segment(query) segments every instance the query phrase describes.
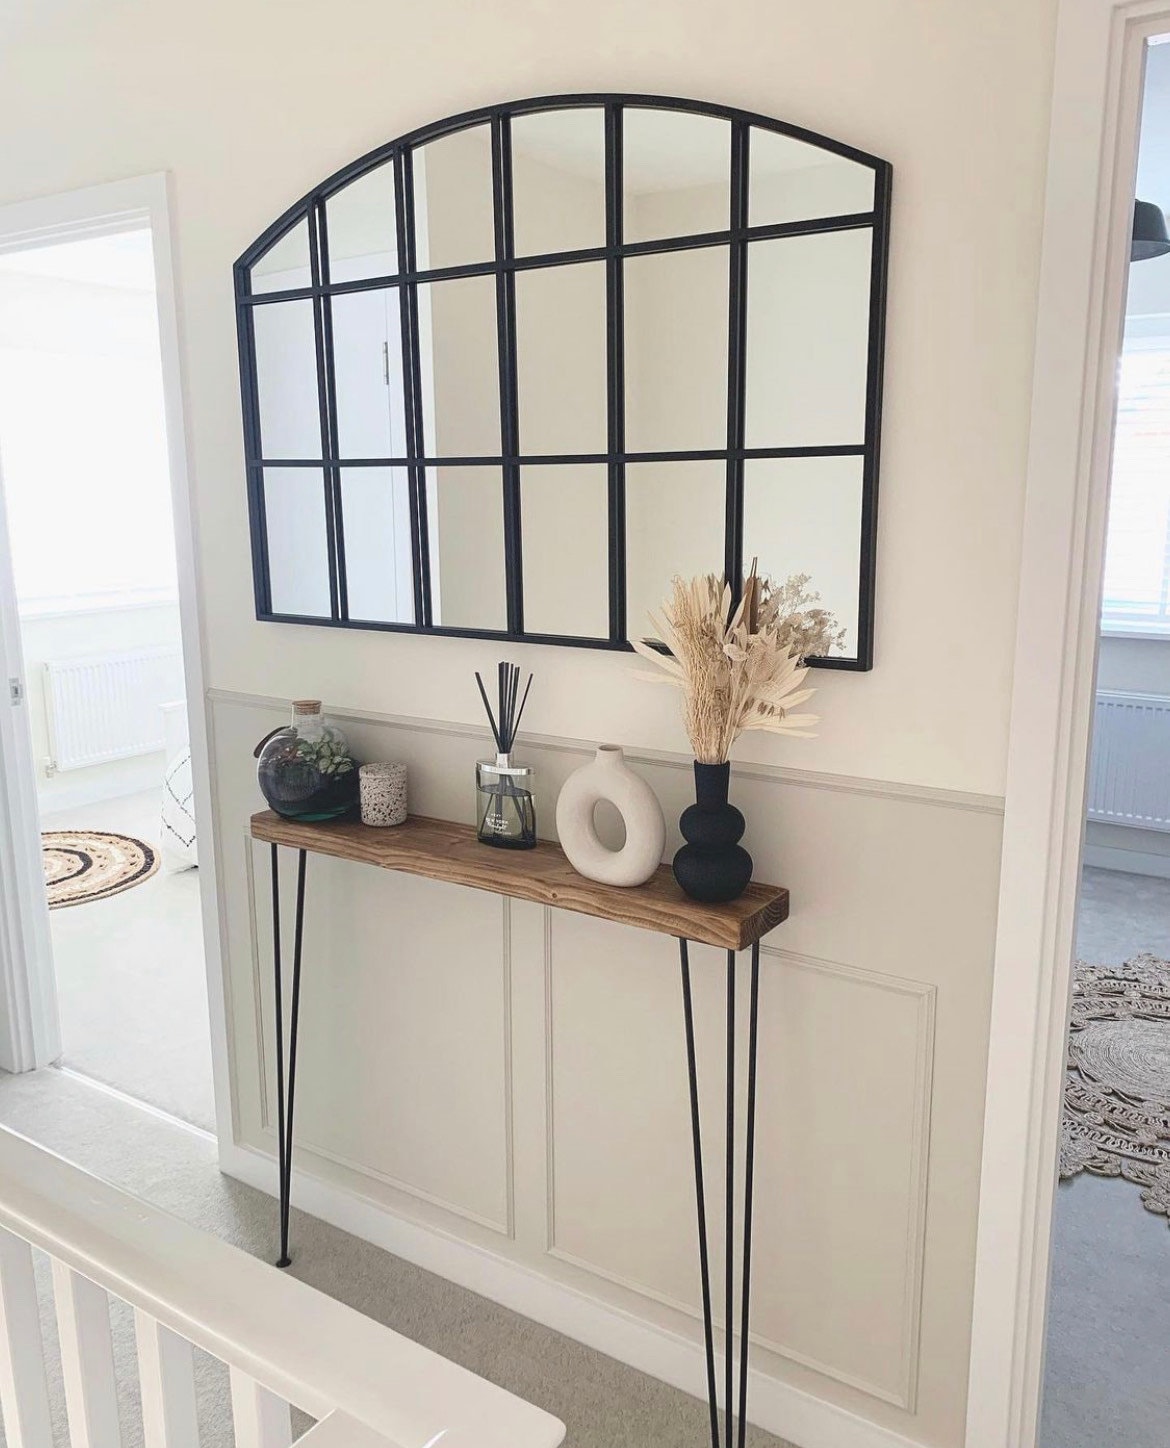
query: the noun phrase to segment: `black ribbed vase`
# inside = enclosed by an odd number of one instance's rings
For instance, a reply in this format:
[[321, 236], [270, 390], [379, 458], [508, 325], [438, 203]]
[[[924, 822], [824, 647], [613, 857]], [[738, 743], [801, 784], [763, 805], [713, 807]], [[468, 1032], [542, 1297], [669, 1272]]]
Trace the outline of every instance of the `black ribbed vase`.
[[753, 866], [751, 855], [737, 843], [744, 833], [745, 821], [741, 812], [728, 802], [730, 763], [706, 764], [695, 761], [696, 802], [685, 810], [680, 819], [680, 829], [687, 843], [673, 857], [673, 873], [682, 890], [691, 898], [707, 903], [726, 902], [738, 898], [750, 882]]

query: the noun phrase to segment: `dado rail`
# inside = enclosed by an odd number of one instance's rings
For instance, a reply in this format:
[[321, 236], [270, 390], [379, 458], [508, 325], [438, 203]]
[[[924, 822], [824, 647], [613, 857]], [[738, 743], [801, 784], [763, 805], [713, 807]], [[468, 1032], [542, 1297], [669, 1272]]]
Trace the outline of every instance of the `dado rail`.
[[563, 1424], [537, 1408], [229, 1245], [113, 1187], [16, 1134], [0, 1129], [0, 1405], [8, 1448], [53, 1448], [48, 1384], [58, 1365], [47, 1361], [32, 1249], [49, 1256], [71, 1448], [119, 1448], [121, 1440], [109, 1298], [115, 1296], [133, 1307], [145, 1448], [197, 1448], [194, 1346], [228, 1364], [236, 1448], [289, 1448], [292, 1404], [318, 1421], [298, 1442], [306, 1448], [553, 1448], [565, 1437]]

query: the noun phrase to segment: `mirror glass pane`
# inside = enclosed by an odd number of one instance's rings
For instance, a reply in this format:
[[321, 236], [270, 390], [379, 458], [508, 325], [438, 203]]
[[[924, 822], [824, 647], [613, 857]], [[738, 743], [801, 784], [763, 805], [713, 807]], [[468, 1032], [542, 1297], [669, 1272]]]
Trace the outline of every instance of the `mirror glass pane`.
[[495, 251], [491, 134], [489, 126], [481, 125], [456, 132], [415, 149], [412, 156], [414, 191], [416, 260], [419, 271], [486, 261], [493, 259]]
[[748, 245], [745, 443], [750, 448], [765, 447], [861, 444], [864, 440], [868, 357], [871, 229], [864, 229], [754, 241]]
[[605, 191], [604, 112], [598, 108], [575, 108], [516, 116], [511, 123], [514, 234], [515, 255], [530, 256], [604, 246], [605, 240]]
[[348, 613], [353, 620], [407, 623], [414, 622], [413, 580], [408, 469], [365, 467], [341, 469], [340, 479]]
[[394, 170], [392, 163], [387, 163], [358, 178], [329, 198], [325, 204], [330, 281], [339, 282], [391, 275], [398, 271]]
[[256, 305], [252, 310], [262, 457], [308, 459], [323, 457], [320, 424], [313, 302], [309, 299]]
[[728, 247], [722, 246], [629, 257], [624, 266], [626, 445], [628, 451], [709, 450], [727, 446]]
[[731, 124], [723, 119], [668, 109], [626, 108], [623, 113], [623, 240], [632, 242], [729, 230]]
[[631, 638], [651, 637], [650, 610], [659, 616], [675, 575], [687, 577], [702, 573], [723, 574], [725, 564], [726, 462], [704, 460], [661, 463], [632, 463], [626, 467], [627, 631]]
[[749, 140], [748, 220], [750, 227], [872, 211], [874, 202], [874, 172], [870, 167], [848, 160], [835, 153], [759, 127], [750, 128]]
[[495, 279], [490, 275], [480, 275], [420, 285], [418, 295], [422, 415], [426, 456], [435, 457], [499, 456], [501, 452], [499, 371]]
[[524, 606], [525, 632], [601, 638], [608, 636], [608, 469], [604, 464], [533, 466], [521, 468], [521, 499]]
[[397, 287], [337, 294], [329, 300], [332, 316], [333, 357], [339, 453], [344, 458], [403, 458], [408, 452], [405, 423], [400, 296]]
[[273, 244], [265, 254], [253, 264], [250, 270], [250, 286], [253, 294], [302, 288], [312, 285], [308, 224], [303, 218], [299, 223]]
[[501, 469], [491, 466], [458, 466], [427, 469], [427, 504], [433, 622], [438, 626], [506, 631], [507, 621], [503, 517], [503, 486]]
[[331, 612], [323, 470], [312, 468], [265, 468], [263, 478], [270, 599], [272, 613], [327, 618]]
[[607, 447], [606, 278], [604, 262], [518, 271], [515, 277], [519, 435], [521, 452], [531, 455], [605, 452]]
[[809, 574], [811, 588], [821, 594], [822, 605], [832, 611], [847, 633], [841, 657], [856, 656], [859, 588], [863, 464], [860, 457], [823, 458], [750, 459], [745, 463], [744, 544], [745, 569], [756, 556], [760, 572], [780, 584], [794, 574]]

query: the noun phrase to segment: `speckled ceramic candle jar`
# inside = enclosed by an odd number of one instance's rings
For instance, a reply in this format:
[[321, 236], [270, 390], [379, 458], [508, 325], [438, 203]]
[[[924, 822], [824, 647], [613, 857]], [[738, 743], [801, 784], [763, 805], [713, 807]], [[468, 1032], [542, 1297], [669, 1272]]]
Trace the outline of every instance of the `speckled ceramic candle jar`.
[[361, 819], [364, 824], [376, 827], [396, 826], [404, 823], [407, 817], [407, 768], [405, 764], [383, 762], [363, 764], [359, 771], [359, 787]]

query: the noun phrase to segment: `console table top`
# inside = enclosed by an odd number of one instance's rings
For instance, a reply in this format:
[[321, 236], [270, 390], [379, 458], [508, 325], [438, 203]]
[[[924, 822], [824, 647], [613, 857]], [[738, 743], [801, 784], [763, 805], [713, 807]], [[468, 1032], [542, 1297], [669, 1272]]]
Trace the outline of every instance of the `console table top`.
[[617, 887], [588, 880], [575, 872], [559, 846], [546, 840], [527, 850], [506, 850], [479, 844], [473, 826], [413, 815], [401, 826], [381, 828], [367, 826], [352, 818], [314, 824], [287, 819], [270, 810], [253, 815], [250, 834], [257, 840], [470, 887], [733, 950], [748, 947], [789, 916], [789, 891], [783, 887], [753, 882], [738, 900], [709, 905], [689, 898], [680, 890], [668, 866], [662, 866], [648, 882], [638, 887]]

